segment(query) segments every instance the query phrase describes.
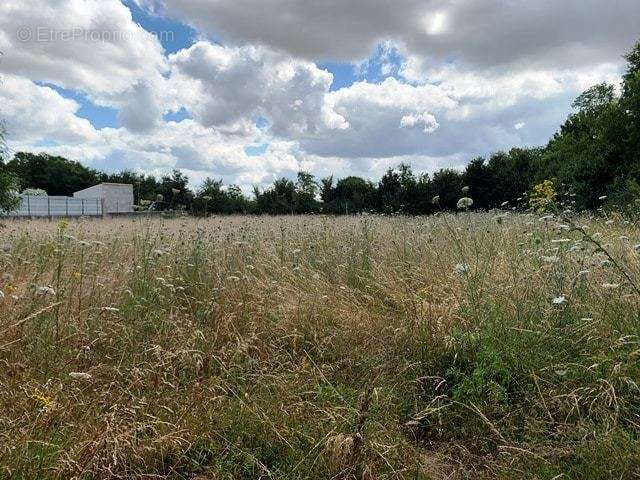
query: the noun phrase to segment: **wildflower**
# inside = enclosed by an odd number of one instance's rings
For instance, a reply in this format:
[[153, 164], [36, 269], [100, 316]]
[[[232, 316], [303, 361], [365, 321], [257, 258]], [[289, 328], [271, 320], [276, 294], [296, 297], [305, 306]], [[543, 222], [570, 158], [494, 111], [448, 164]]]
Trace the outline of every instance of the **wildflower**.
[[616, 283], [603, 283], [602, 286], [605, 289], [616, 289], [620, 287], [620, 284]]
[[550, 242], [556, 244], [563, 243], [567, 243], [571, 241], [569, 238], [562, 238], [558, 239], [554, 239]]
[[578, 273], [579, 276], [585, 276], [589, 274], [590, 272], [590, 270], [586, 269], [584, 270], [582, 270], [579, 272]]
[[457, 208], [466, 210], [472, 206], [473, 205], [473, 201], [471, 198], [467, 197], [462, 197], [457, 203]]
[[563, 296], [558, 296], [553, 298], [551, 302], [555, 305], [561, 305], [566, 303], [567, 301], [566, 297], [562, 295]]
[[455, 267], [455, 271], [458, 275], [462, 276], [466, 275], [469, 271], [470, 269], [468, 264], [464, 263], [458, 263]]
[[36, 294], [44, 296], [48, 295], [52, 295], [52, 296], [56, 295], [56, 293], [54, 289], [49, 286], [37, 286], [35, 290]]
[[557, 256], [546, 256], [542, 255], [544, 256], [540, 256], [540, 260], [541, 260], [546, 263], [555, 263], [559, 261], [559, 257]]
[[82, 380], [87, 381], [91, 379], [92, 379], [92, 375], [88, 373], [84, 372], [70, 372], [69, 375], [72, 378], [76, 380]]
[[33, 399], [38, 403], [39, 403], [43, 410], [49, 410], [53, 405], [53, 399], [46, 395], [37, 388], [36, 388], [30, 396]]
[[118, 308], [105, 306], [106, 307], [102, 307], [101, 311], [116, 313], [120, 311]]
[[545, 181], [534, 186], [529, 199], [529, 206], [537, 213], [543, 213], [548, 210], [548, 207], [552, 205], [555, 200], [557, 195], [553, 181], [549, 180], [545, 180]]

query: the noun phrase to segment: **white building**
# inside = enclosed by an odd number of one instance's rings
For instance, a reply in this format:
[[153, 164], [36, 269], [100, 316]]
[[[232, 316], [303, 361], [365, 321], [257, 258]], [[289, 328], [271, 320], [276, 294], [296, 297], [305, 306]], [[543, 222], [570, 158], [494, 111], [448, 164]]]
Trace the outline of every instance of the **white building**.
[[106, 183], [102, 183], [74, 193], [74, 198], [89, 199], [99, 199], [102, 203], [103, 213], [106, 214], [132, 213], [134, 204], [133, 185], [129, 184]]

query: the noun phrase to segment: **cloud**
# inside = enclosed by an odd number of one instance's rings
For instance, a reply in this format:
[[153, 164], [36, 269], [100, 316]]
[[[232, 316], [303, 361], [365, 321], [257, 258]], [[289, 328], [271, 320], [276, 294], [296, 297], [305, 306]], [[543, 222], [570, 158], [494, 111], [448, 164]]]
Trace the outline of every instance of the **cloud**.
[[199, 30], [238, 44], [263, 44], [310, 60], [355, 60], [367, 57], [377, 44], [389, 39], [407, 46], [409, 52], [438, 63], [454, 61], [477, 68], [487, 68], [509, 65], [529, 68], [533, 66], [546, 68], [602, 62], [618, 56], [636, 41], [640, 16], [637, 0], [618, 0], [611, 2], [596, 0], [516, 0], [508, 2], [501, 0], [462, 0], [454, 2], [442, 0], [401, 0], [390, 2], [383, 0], [329, 0], [321, 2], [303, 2], [295, 0], [144, 0], [144, 4], [194, 25]]
[[180, 92], [189, 92], [186, 97], [181, 93], [177, 94], [184, 106], [205, 126], [221, 127], [252, 118], [265, 117], [270, 123], [270, 131], [274, 136], [293, 138], [316, 133], [328, 123], [338, 129], [341, 125], [341, 119], [330, 112], [323, 111], [324, 98], [332, 82], [332, 75], [310, 62], [296, 60], [284, 54], [262, 47], [247, 46], [243, 47], [225, 47], [202, 41], [169, 57], [172, 68], [172, 79], [180, 85]]
[[119, 114], [119, 118], [122, 125], [130, 131], [134, 133], [145, 133], [157, 127], [165, 110], [161, 102], [160, 89], [163, 87], [156, 85], [154, 86], [152, 82], [141, 80], [133, 86], [133, 89], [126, 92], [122, 95], [118, 103], [122, 104]]
[[0, 5], [0, 50], [4, 52], [2, 63], [3, 72], [22, 76], [35, 80], [52, 83], [70, 89], [81, 90], [97, 98], [126, 91], [142, 79], [153, 77], [164, 68], [165, 60], [162, 47], [156, 38], [133, 21], [130, 10], [119, 0], [55, 0], [44, 2], [40, 0], [3, 0]]
[[7, 132], [10, 140], [20, 142], [36, 142], [45, 138], [58, 143], [76, 144], [97, 139], [98, 134], [89, 121], [78, 117], [76, 114], [80, 107], [77, 102], [63, 97], [51, 88], [37, 85], [33, 82], [27, 79], [10, 75], [5, 75], [0, 82], [0, 115], [6, 123]]

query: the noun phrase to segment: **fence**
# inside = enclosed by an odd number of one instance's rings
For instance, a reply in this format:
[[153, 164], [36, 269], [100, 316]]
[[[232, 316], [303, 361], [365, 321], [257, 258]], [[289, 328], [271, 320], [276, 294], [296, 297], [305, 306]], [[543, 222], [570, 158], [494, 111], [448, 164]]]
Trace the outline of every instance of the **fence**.
[[51, 218], [56, 217], [103, 216], [103, 205], [101, 199], [95, 198], [79, 198], [55, 196], [40, 196], [20, 195], [21, 199], [21, 203], [18, 209], [6, 215], [10, 217], [47, 217]]

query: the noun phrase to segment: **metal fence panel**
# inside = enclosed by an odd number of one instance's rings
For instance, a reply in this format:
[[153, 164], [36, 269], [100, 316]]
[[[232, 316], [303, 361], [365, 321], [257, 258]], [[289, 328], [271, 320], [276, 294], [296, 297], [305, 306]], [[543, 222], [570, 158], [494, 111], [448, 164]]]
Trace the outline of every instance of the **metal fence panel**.
[[17, 210], [8, 214], [8, 216], [15, 217], [66, 217], [89, 216], [101, 216], [103, 213], [101, 200], [96, 198], [82, 198], [47, 196], [36, 196], [20, 195], [21, 199], [21, 203]]

